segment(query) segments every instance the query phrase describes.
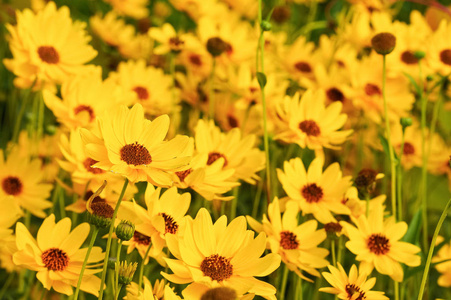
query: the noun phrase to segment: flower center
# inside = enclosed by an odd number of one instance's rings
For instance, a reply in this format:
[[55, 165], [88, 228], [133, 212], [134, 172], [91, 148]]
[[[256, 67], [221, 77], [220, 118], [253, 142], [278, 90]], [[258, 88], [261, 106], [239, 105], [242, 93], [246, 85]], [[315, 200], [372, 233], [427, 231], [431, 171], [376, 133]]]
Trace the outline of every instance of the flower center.
[[443, 63], [447, 65], [451, 65], [451, 49], [447, 49], [440, 52], [440, 59]]
[[413, 64], [417, 64], [418, 62], [418, 58], [416, 58], [412, 51], [404, 51], [401, 55], [401, 59], [405, 64], [409, 64], [409, 65]]
[[368, 96], [377, 95], [382, 95], [381, 89], [376, 85], [368, 83], [367, 85], [366, 83], [364, 90], [365, 88], [365, 92]]
[[[90, 106], [83, 105], [79, 105], [74, 109], [74, 113], [77, 117], [79, 114], [83, 114], [83, 119], [85, 119], [85, 118], [91, 122], [95, 119], [95, 114], [93, 110]], [[84, 117], [85, 116], [87, 117]]]
[[85, 159], [83, 163], [84, 166], [87, 171], [94, 174], [101, 174], [105, 172], [105, 171], [99, 168], [92, 168], [92, 166], [98, 162], [99, 161], [97, 161], [89, 157]]
[[378, 173], [374, 170], [370, 169], [362, 169], [358, 174], [355, 180], [355, 183], [357, 187], [368, 187], [375, 182], [377, 174]]
[[407, 142], [404, 143], [403, 154], [406, 155], [411, 155], [415, 153], [415, 148], [411, 143]]
[[208, 157], [207, 164], [207, 165], [211, 165], [212, 164], [217, 160], [222, 157], [224, 159], [224, 163], [223, 167], [227, 166], [227, 162], [228, 163], [226, 158], [223, 154], [216, 152], [210, 152]]
[[233, 300], [237, 299], [237, 294], [235, 290], [229, 287], [221, 286], [213, 288], [212, 288], [208, 290], [204, 293], [200, 299], [201, 300]]
[[202, 272], [203, 272], [205, 276], [209, 276], [213, 280], [215, 280], [219, 282], [227, 279], [231, 277], [233, 273], [233, 267], [230, 263], [230, 259], [224, 257], [217, 254], [214, 254], [205, 258], [202, 262], [200, 268]]
[[342, 226], [337, 222], [330, 222], [326, 224], [325, 223], [324, 228], [327, 234], [336, 234], [341, 232], [342, 230]]
[[172, 37], [174, 38], [170, 38], [169, 42], [171, 50], [176, 52], [181, 51], [185, 43], [185, 42], [178, 37]]
[[347, 284], [345, 288], [346, 291], [348, 295], [347, 299], [351, 300], [361, 300], [366, 299], [365, 292], [361, 291], [360, 292], [360, 288], [354, 284]]
[[124, 146], [120, 149], [120, 154], [121, 160], [125, 162], [129, 165], [136, 165], [134, 166], [143, 165], [147, 165], [151, 163], [152, 162], [152, 158], [148, 150], [142, 145], [136, 142], [132, 144], [128, 144]]
[[50, 248], [42, 253], [41, 257], [42, 261], [47, 269], [49, 270], [56, 271], [61, 271], [65, 270], [68, 265], [69, 261], [69, 258], [67, 254], [63, 250], [56, 248]]
[[323, 196], [323, 192], [322, 188], [316, 185], [316, 183], [311, 183], [313, 184], [308, 184], [303, 187], [302, 190], [302, 194], [305, 199], [308, 203], [315, 203], [319, 202], [322, 198]]
[[320, 135], [321, 131], [319, 127], [315, 121], [311, 120], [303, 120], [299, 125], [299, 129], [309, 136], [315, 136], [315, 137]]
[[304, 73], [308, 73], [312, 72], [312, 69], [310, 65], [306, 62], [301, 61], [296, 63], [295, 63], [294, 67], [299, 71]]
[[138, 244], [147, 246], [151, 243], [151, 239], [150, 237], [139, 232], [135, 230], [133, 237], [135, 242]]
[[227, 116], [227, 120], [229, 124], [229, 125], [231, 128], [235, 128], [238, 127], [238, 121], [233, 115], [229, 114]]
[[343, 102], [345, 98], [343, 93], [337, 88], [334, 87], [327, 90], [326, 94], [329, 100], [330, 99], [332, 101], [338, 101]]
[[5, 178], [2, 183], [2, 187], [4, 191], [6, 194], [15, 196], [21, 193], [23, 188], [23, 187], [22, 183], [18, 177], [15, 177], [11, 176], [6, 178]]
[[389, 241], [384, 235], [380, 234], [372, 234], [369, 238], [367, 242], [367, 247], [368, 245], [369, 250], [377, 255], [383, 255], [387, 253], [389, 251], [390, 247]]
[[189, 60], [193, 65], [198, 66], [202, 66], [202, 61], [200, 56], [196, 54], [193, 54], [189, 56]]
[[176, 172], [175, 173], [179, 178], [181, 182], [184, 182], [185, 178], [192, 172], [192, 169], [187, 169], [187, 170]]
[[114, 213], [114, 209], [103, 199], [99, 197], [98, 198], [96, 197], [90, 204], [90, 209], [92, 210], [92, 214], [98, 216], [108, 219], [112, 218]]
[[297, 249], [299, 245], [299, 243], [296, 238], [297, 236], [293, 233], [289, 231], [283, 231], [281, 232], [280, 233], [280, 245], [283, 249], [287, 250], [292, 249]]
[[178, 229], [178, 225], [171, 216], [166, 214], [167, 213], [161, 213], [160, 215], [164, 218], [165, 222], [165, 234], [167, 233], [174, 234], [176, 233]]
[[149, 99], [149, 95], [150, 97], [148, 90], [144, 87], [140, 86], [136, 86], [133, 90], [137, 95], [139, 100], [141, 100], [141, 101]]
[[40, 46], [37, 51], [39, 56], [41, 60], [49, 64], [57, 64], [59, 61], [59, 55], [57, 51], [54, 47], [50, 46]]

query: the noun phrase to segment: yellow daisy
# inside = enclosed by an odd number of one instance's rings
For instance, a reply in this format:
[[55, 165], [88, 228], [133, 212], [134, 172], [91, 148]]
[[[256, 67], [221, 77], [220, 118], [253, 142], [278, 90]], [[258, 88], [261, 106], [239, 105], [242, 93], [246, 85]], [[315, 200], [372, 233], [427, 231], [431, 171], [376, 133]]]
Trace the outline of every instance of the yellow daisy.
[[448, 22], [442, 21], [437, 29], [432, 36], [427, 44], [427, 47], [425, 59], [428, 67], [435, 73], [435, 72], [445, 76], [449, 75], [451, 71], [451, 43], [447, 37], [451, 34], [451, 26]]
[[157, 55], [162, 55], [166, 54], [170, 52], [177, 53], [184, 49], [185, 45], [185, 41], [184, 34], [178, 35], [174, 28], [169, 23], [165, 23], [160, 27], [153, 27], [149, 29], [148, 34], [151, 38], [160, 44], [154, 48], [153, 53]]
[[289, 269], [295, 272], [302, 278], [306, 280], [312, 281], [302, 274], [302, 270], [314, 276], [320, 276], [319, 272], [315, 269], [326, 267], [330, 263], [324, 258], [329, 254], [328, 250], [317, 246], [327, 238], [326, 233], [324, 229], [317, 230], [317, 220], [310, 220], [299, 225], [297, 220], [298, 210], [298, 206], [292, 199], [285, 204], [286, 209], [282, 217], [281, 216], [278, 197], [272, 202], [268, 207], [268, 215], [263, 215], [262, 225], [248, 215], [247, 218], [250, 226], [258, 232], [264, 232], [268, 235], [267, 242], [267, 246], [273, 253], [277, 253], [281, 255], [283, 261]]
[[70, 17], [69, 7], [64, 6], [58, 9], [54, 2], [50, 1], [44, 8], [35, 14], [27, 8], [22, 12], [17, 11], [17, 26], [6, 25], [10, 33], [9, 42], [10, 48], [13, 54], [13, 59], [5, 59], [4, 63], [6, 67], [19, 77], [15, 79], [15, 85], [21, 88], [28, 88], [36, 81], [36, 87], [41, 87], [42, 83], [52, 86], [63, 83], [69, 76], [87, 71], [83, 65], [93, 59], [98, 53], [88, 44], [90, 38], [85, 30], [86, 24], [79, 22], [73, 22]]
[[376, 278], [367, 279], [368, 274], [363, 273], [358, 271], [356, 266], [352, 265], [348, 276], [346, 272], [339, 262], [338, 264], [338, 268], [330, 265], [328, 266], [330, 273], [324, 272], [322, 274], [325, 279], [333, 286], [331, 287], [320, 288], [319, 291], [334, 294], [340, 299], [351, 300], [355, 299], [378, 300], [389, 300], [389, 298], [384, 295], [384, 292], [375, 291], [371, 291], [376, 282]]
[[264, 152], [255, 147], [256, 141], [256, 136], [251, 134], [243, 137], [239, 128], [234, 128], [226, 133], [222, 133], [219, 127], [215, 126], [213, 121], [207, 122], [199, 120], [195, 130], [195, 138], [196, 152], [199, 154], [207, 154], [208, 158], [206, 164], [210, 165], [219, 159], [223, 159], [223, 166], [224, 170], [231, 169], [235, 170], [233, 178], [237, 180], [241, 179], [254, 185], [259, 178], [256, 173], [264, 168], [265, 164], [265, 157]]
[[167, 284], [166, 284], [164, 280], [156, 280], [153, 286], [151, 282], [146, 278], [148, 277], [143, 277], [144, 287], [142, 291], [140, 291], [137, 283], [133, 282], [127, 286], [127, 296], [122, 299], [127, 300], [156, 300], [160, 299], [171, 300], [181, 300], [181, 298], [175, 294], [172, 288]]
[[59, 122], [71, 130], [81, 127], [88, 128], [92, 127], [97, 116], [117, 106], [122, 101], [121, 96], [123, 96], [118, 87], [112, 82], [106, 81], [102, 81], [100, 68], [98, 71], [87, 75], [74, 77], [64, 82], [61, 88], [61, 99], [50, 91], [43, 91], [44, 100], [47, 106], [54, 114]]
[[98, 118], [98, 127], [90, 131], [82, 129], [82, 137], [86, 146], [86, 152], [96, 163], [90, 167], [98, 168], [120, 174], [128, 178], [131, 182], [140, 181], [147, 181], [159, 186], [172, 186], [171, 176], [167, 171], [181, 171], [187, 168], [191, 157], [187, 156], [180, 156], [189, 144], [189, 138], [185, 136], [178, 136], [169, 141], [164, 141], [169, 127], [169, 117], [165, 114], [152, 121], [145, 119], [143, 108], [140, 104], [135, 104], [132, 109], [122, 106], [112, 112]]
[[146, 66], [145, 60], [131, 61], [119, 63], [117, 72], [111, 72], [107, 81], [111, 81], [118, 85], [128, 92], [130, 97], [129, 101], [132, 103], [140, 103], [143, 107], [146, 113], [152, 116], [158, 116], [162, 114], [168, 114], [172, 112], [176, 103], [173, 103], [171, 90], [172, 86], [172, 78], [168, 75], [164, 74], [163, 70], [155, 68], [151, 66]]
[[304, 36], [300, 36], [290, 47], [285, 50], [281, 57], [283, 57], [283, 65], [288, 73], [296, 80], [303, 78], [312, 80], [314, 75], [313, 72], [314, 66], [320, 62], [320, 58], [318, 54], [314, 53], [315, 47], [314, 42], [308, 42]]
[[102, 17], [99, 13], [90, 18], [90, 26], [95, 34], [101, 38], [104, 42], [111, 46], [118, 47], [125, 44], [129, 42], [135, 34], [135, 28], [131, 25], [126, 24], [124, 20], [120, 18], [114, 11], [111, 11]]
[[125, 15], [137, 19], [141, 19], [147, 17], [149, 13], [147, 7], [149, 0], [103, 0], [106, 2], [111, 4], [114, 10], [119, 14]]
[[0, 149], [0, 183], [1, 181], [0, 197], [5, 196], [12, 196], [15, 202], [21, 207], [27, 210], [32, 214], [43, 219], [46, 215], [44, 210], [52, 206], [51, 202], [46, 199], [49, 198], [52, 188], [51, 184], [42, 183], [44, 174], [41, 170], [41, 162], [39, 158], [33, 159], [20, 157], [17, 148], [13, 148], [5, 161], [3, 151]]
[[278, 178], [289, 198], [297, 202], [303, 215], [312, 214], [320, 222], [324, 224], [337, 221], [331, 213], [349, 215], [351, 210], [342, 202], [342, 200], [347, 190], [351, 185], [351, 176], [343, 177], [338, 163], [334, 163], [327, 167], [326, 170], [322, 171], [323, 165], [323, 161], [319, 158], [314, 159], [309, 166], [308, 171], [306, 171], [303, 163], [300, 158], [295, 158], [284, 162], [284, 171], [277, 169]]
[[346, 243], [346, 247], [353, 253], [357, 255], [355, 260], [360, 261], [360, 271], [369, 275], [374, 267], [379, 273], [389, 275], [394, 281], [403, 282], [403, 269], [400, 262], [412, 267], [419, 266], [421, 262], [421, 257], [417, 254], [422, 250], [418, 247], [409, 243], [400, 241], [407, 231], [408, 227], [405, 222], [396, 222], [393, 216], [384, 220], [383, 216], [384, 212], [383, 207], [379, 206], [378, 208], [371, 211], [368, 218], [364, 215], [355, 220], [356, 227], [346, 222], [340, 222], [350, 240]]
[[166, 259], [167, 264], [174, 274], [161, 273], [165, 278], [177, 284], [200, 282], [209, 286], [228, 286], [236, 290], [238, 294], [251, 293], [275, 300], [276, 289], [269, 284], [254, 278], [254, 276], [267, 276], [280, 266], [280, 255], [272, 253], [260, 258], [265, 249], [266, 239], [265, 233], [261, 233], [254, 239], [254, 232], [247, 230], [246, 220], [244, 216], [236, 217], [227, 227], [227, 216], [222, 216], [213, 224], [210, 214], [205, 208], [201, 208], [194, 220], [187, 219], [182, 239], [171, 234], [166, 236], [167, 246], [176, 259]]
[[347, 115], [340, 113], [342, 109], [342, 103], [338, 101], [330, 104], [326, 108], [325, 101], [325, 92], [321, 90], [314, 91], [308, 90], [301, 97], [298, 93], [293, 97], [286, 96], [283, 100], [278, 103], [276, 110], [279, 118], [284, 125], [274, 137], [287, 143], [297, 143], [301, 148], [318, 149], [327, 148], [338, 149], [340, 145], [347, 139], [353, 130], [344, 130], [340, 131], [347, 119]]
[[[433, 257], [432, 262], [434, 263], [438, 263], [435, 267], [440, 274], [438, 281], [438, 285], [444, 287], [451, 287], [451, 261], [449, 261], [451, 258], [451, 241], [446, 243], [438, 250], [437, 254]], [[446, 261], [442, 263], [437, 262]], [[439, 239], [436, 241], [439, 242]]]
[[[52, 214], [44, 220], [38, 231], [36, 241], [31, 235], [26, 227], [21, 223], [17, 223], [16, 230], [16, 242], [18, 250], [14, 255], [13, 259], [16, 264], [37, 272], [36, 276], [46, 289], [50, 290], [52, 287], [56, 292], [71, 296], [73, 292], [72, 286], [77, 286], [77, 284], [82, 264], [86, 256], [87, 248], [79, 249], [89, 234], [90, 228], [89, 223], [83, 223], [79, 225], [71, 231], [71, 219], [65, 218], [55, 224], [55, 216]], [[93, 294], [97, 296], [100, 283], [100, 279], [94, 275], [102, 269], [93, 269], [88, 267], [84, 272], [81, 286], [81, 290]], [[100, 247], [93, 247], [87, 263], [95, 263], [103, 260], [105, 255]]]

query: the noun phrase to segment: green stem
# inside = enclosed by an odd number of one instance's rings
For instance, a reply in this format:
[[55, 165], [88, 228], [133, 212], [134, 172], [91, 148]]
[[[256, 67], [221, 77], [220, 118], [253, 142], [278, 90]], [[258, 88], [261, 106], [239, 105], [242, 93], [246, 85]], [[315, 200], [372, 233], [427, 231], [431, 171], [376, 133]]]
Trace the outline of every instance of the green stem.
[[140, 293], [142, 290], [143, 275], [145, 262], [148, 256], [148, 254], [151, 248], [152, 244], [150, 243], [142, 260], [142, 262], [140, 266], [139, 274], [139, 278], [138, 281], [139, 281], [138, 286]]
[[59, 202], [61, 218], [65, 218], [66, 217], [65, 208], [65, 200], [64, 193], [60, 188], [58, 191], [59, 198]]
[[106, 249], [105, 256], [101, 278], [101, 281], [99, 293], [99, 300], [103, 299], [103, 293], [105, 281], [106, 276], [110, 250], [111, 247], [112, 237], [114, 226], [115, 221], [118, 211], [126, 190], [129, 180], [126, 178], [120, 195], [113, 214], [109, 231], [107, 244]]
[[78, 297], [80, 289], [83, 276], [88, 260], [93, 246], [99, 230], [98, 227], [94, 226], [89, 244], [88, 248], [80, 273], [76, 289], [73, 300], [77, 300], [79, 298]]
[[300, 300], [304, 299], [303, 298], [302, 280], [302, 278], [298, 276], [296, 277], [298, 277], [296, 287], [296, 291], [295, 295], [297, 295], [297, 299]]
[[119, 285], [118, 283], [119, 273], [120, 257], [122, 245], [122, 240], [120, 240], [118, 245], [116, 257], [116, 265], [117, 267], [115, 269], [115, 282], [114, 286], [115, 292], [115, 298], [116, 300], [118, 296], [120, 291]]
[[[271, 192], [270, 160], [269, 149], [269, 140], [267, 126], [267, 109], [266, 104], [265, 91], [264, 86], [261, 86], [261, 95], [263, 114], [263, 119], [264, 141], [264, 147], [266, 159], [266, 171], [267, 177], [266, 175], [267, 191], [267, 204], [269, 205], [272, 197]], [[256, 69], [258, 73], [259, 69], [261, 73], [264, 74], [264, 31], [261, 26], [262, 20], [262, 0], [258, 0], [258, 23], [260, 26], [260, 35], [258, 44], [257, 55], [257, 64]], [[258, 53], [260, 53], [260, 61], [258, 64]], [[260, 69], [259, 68], [260, 63]]]
[[435, 247], [436, 240], [444, 221], [448, 213], [448, 210], [451, 204], [451, 198], [447, 203], [442, 213], [437, 225], [432, 239], [427, 258], [426, 264], [424, 270], [420, 288], [420, 291], [418, 296], [418, 300], [422, 300], [427, 279], [428, 279], [428, 274], [433, 254]]
[[384, 106], [384, 116], [386, 128], [386, 133], [389, 150], [389, 154], [391, 167], [391, 188], [392, 210], [392, 214], [396, 219], [397, 215], [396, 210], [397, 206], [396, 197], [396, 163], [392, 144], [391, 140], [390, 121], [388, 115], [388, 108], [385, 89], [386, 89], [386, 57], [384, 54], [383, 59], [383, 73], [382, 90]]
[[25, 112], [26, 105], [30, 97], [32, 87], [29, 89], [25, 90], [25, 94], [21, 102], [22, 102], [20, 108], [19, 113], [17, 116], [16, 121], [14, 127], [12, 140], [15, 144], [17, 142], [20, 130], [20, 126]]
[[43, 287], [43, 289], [41, 293], [40, 300], [43, 300], [44, 299], [46, 294], [47, 294], [47, 289]]
[[397, 189], [398, 209], [398, 221], [402, 221], [403, 217], [403, 208], [402, 187], [402, 168], [401, 163], [404, 150], [405, 140], [405, 130], [403, 127], [402, 133], [402, 137], [400, 151], [398, 157], [399, 161], [397, 173]]
[[335, 241], [333, 238], [331, 241], [330, 247], [331, 245], [331, 250], [333, 265], [334, 266], [336, 267], [337, 265], [336, 253], [335, 246]]
[[36, 134], [36, 141], [37, 145], [38, 145], [40, 141], [43, 134], [44, 120], [44, 102], [42, 92], [41, 90], [38, 95], [39, 106], [38, 111], [37, 127]]
[[216, 67], [216, 59], [217, 58], [213, 57], [212, 65], [212, 69], [210, 74], [209, 83], [209, 99], [208, 97], [209, 105], [209, 118], [213, 120], [214, 120], [215, 105], [214, 92], [214, 79]]
[[230, 216], [230, 220], [232, 220], [234, 219], [236, 215], [237, 205], [238, 200], [237, 200], [239, 193], [239, 187], [235, 187], [233, 190], [233, 197], [235, 197], [231, 200], [232, 202]]
[[12, 282], [14, 278], [15, 273], [13, 272], [11, 272], [8, 276], [0, 292], [0, 299], [4, 299], [4, 295], [6, 292], [8, 288]]
[[119, 284], [117, 288], [117, 293], [115, 295], [115, 299], [117, 300], [120, 293], [121, 289], [123, 285], [121, 284]]
[[282, 281], [280, 287], [280, 289], [279, 300], [284, 300], [285, 298], [285, 296], [287, 281], [289, 270], [285, 263], [284, 265], [283, 268], [283, 274]]
[[394, 292], [395, 300], [399, 300], [399, 283], [396, 281], [394, 281]]
[[259, 205], [261, 198], [261, 194], [263, 189], [264, 177], [266, 173], [264, 172], [260, 172], [263, 173], [261, 176], [262, 177], [258, 185], [253, 205], [252, 214], [251, 213], [252, 218], [256, 219], [258, 212]]

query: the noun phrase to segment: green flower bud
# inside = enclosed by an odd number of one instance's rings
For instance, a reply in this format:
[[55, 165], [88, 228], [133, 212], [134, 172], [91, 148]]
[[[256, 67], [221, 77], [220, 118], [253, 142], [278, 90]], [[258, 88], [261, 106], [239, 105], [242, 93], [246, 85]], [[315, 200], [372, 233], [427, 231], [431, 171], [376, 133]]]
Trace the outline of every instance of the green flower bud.
[[128, 241], [133, 237], [135, 230], [135, 225], [131, 222], [127, 220], [121, 220], [121, 222], [117, 225], [116, 230], [116, 236], [120, 239], [124, 241]]
[[130, 284], [133, 278], [135, 272], [137, 268], [138, 264], [135, 262], [129, 264], [127, 261], [123, 261], [119, 263], [121, 264], [116, 263], [116, 267], [118, 267], [118, 275], [119, 273], [118, 279], [118, 283], [122, 285], [126, 285]]
[[404, 117], [400, 119], [400, 123], [402, 127], [403, 131], [408, 127], [412, 125], [413, 121], [412, 118], [408, 117]]
[[425, 57], [426, 53], [423, 51], [415, 51], [414, 54], [415, 57], [419, 60], [423, 59]]
[[272, 28], [272, 24], [269, 22], [265, 20], [262, 20], [261, 25], [260, 25], [262, 30], [265, 31], [270, 31]]

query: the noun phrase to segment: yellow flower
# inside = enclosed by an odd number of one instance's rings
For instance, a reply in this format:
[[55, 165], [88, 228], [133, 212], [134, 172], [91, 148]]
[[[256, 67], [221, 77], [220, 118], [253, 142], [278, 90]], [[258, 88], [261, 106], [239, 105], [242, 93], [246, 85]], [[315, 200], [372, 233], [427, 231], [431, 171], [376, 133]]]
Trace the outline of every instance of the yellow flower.
[[196, 152], [199, 154], [207, 154], [208, 158], [206, 164], [210, 165], [219, 159], [223, 159], [223, 170], [231, 169], [236, 170], [232, 178], [236, 180], [240, 179], [254, 185], [259, 178], [256, 173], [264, 168], [265, 164], [265, 159], [264, 152], [255, 147], [256, 140], [256, 136], [251, 134], [243, 137], [239, 128], [234, 128], [226, 133], [222, 133], [219, 127], [215, 126], [213, 121], [207, 122], [199, 120], [195, 130], [195, 138]]
[[359, 273], [356, 266], [352, 265], [348, 276], [339, 262], [338, 264], [338, 268], [330, 265], [328, 266], [330, 273], [324, 272], [322, 274], [323, 276], [333, 287], [320, 288], [319, 291], [334, 294], [340, 299], [350, 300], [353, 299], [380, 300], [388, 300], [389, 298], [384, 295], [384, 292], [375, 291], [371, 291], [377, 281], [374, 277], [367, 280], [367, 274], [361, 272]]
[[38, 88], [45, 84], [53, 87], [56, 84], [60, 84], [72, 75], [87, 71], [83, 65], [94, 58], [98, 54], [88, 43], [90, 39], [85, 30], [86, 24], [79, 22], [73, 22], [70, 17], [70, 10], [65, 6], [57, 9], [55, 3], [51, 1], [41, 10], [35, 14], [27, 8], [22, 12], [17, 12], [17, 26], [6, 25], [11, 35], [9, 39], [10, 48], [13, 54], [13, 59], [5, 59], [4, 62], [6, 67], [19, 77], [15, 79], [15, 85], [21, 88], [28, 88], [36, 81], [36, 87]]
[[314, 42], [308, 42], [304, 36], [300, 36], [282, 55], [283, 59], [283, 64], [286, 70], [293, 78], [298, 79], [305, 78], [312, 79], [314, 74], [313, 73], [314, 66], [320, 62], [320, 58], [318, 54], [314, 53], [315, 47]]
[[[82, 264], [86, 255], [87, 248], [79, 249], [89, 234], [90, 228], [89, 223], [83, 223], [79, 225], [71, 231], [71, 219], [65, 218], [55, 224], [55, 216], [52, 214], [44, 220], [37, 234], [37, 240], [33, 238], [26, 227], [21, 223], [17, 223], [16, 228], [16, 242], [18, 250], [14, 255], [13, 259], [16, 264], [37, 272], [37, 278], [48, 291], [52, 288], [57, 292], [67, 295], [72, 295], [73, 291], [72, 286], [76, 286], [77, 284]], [[93, 269], [89, 268], [85, 270], [81, 286], [81, 290], [93, 294], [97, 296], [100, 283], [100, 279], [94, 275], [102, 269]], [[104, 259], [104, 254], [100, 247], [93, 247], [87, 263], [94, 263]]]
[[[451, 258], [451, 241], [442, 246], [432, 260], [432, 263], [437, 263], [435, 267], [440, 274], [438, 281], [438, 285], [444, 287], [451, 287], [451, 261], [449, 261]], [[436, 242], [439, 243], [439, 237]], [[440, 240], [444, 239], [440, 237]], [[438, 263], [442, 261], [446, 262]]]
[[321, 159], [317, 158], [312, 161], [307, 172], [301, 159], [295, 158], [284, 162], [284, 171], [277, 169], [278, 178], [282, 184], [283, 188], [289, 197], [297, 202], [303, 214], [312, 214], [320, 222], [324, 224], [336, 221], [332, 213], [349, 215], [351, 210], [342, 203], [343, 196], [351, 184], [350, 176], [343, 177], [338, 163], [334, 163], [328, 167], [323, 173], [323, 163]]
[[127, 92], [131, 94], [127, 94], [131, 103], [140, 103], [143, 107], [146, 113], [152, 116], [158, 116], [162, 114], [168, 114], [172, 112], [177, 103], [173, 103], [171, 92], [172, 84], [172, 78], [168, 75], [164, 74], [163, 70], [155, 68], [151, 66], [146, 66], [145, 60], [131, 61], [119, 63], [117, 72], [111, 72], [107, 81], [111, 81], [120, 86]]
[[268, 215], [263, 215], [262, 225], [248, 215], [247, 218], [250, 226], [258, 232], [264, 231], [267, 235], [267, 247], [271, 249], [271, 252], [280, 254], [283, 261], [289, 269], [295, 272], [302, 278], [309, 281], [311, 281], [300, 272], [305, 271], [315, 276], [321, 276], [316, 269], [325, 267], [330, 263], [324, 258], [328, 255], [329, 251], [323, 248], [317, 246], [327, 238], [326, 233], [324, 229], [317, 230], [317, 220], [311, 220], [298, 225], [297, 214], [298, 216], [298, 206], [295, 202], [291, 200], [286, 203], [286, 209], [282, 217], [281, 216], [278, 197], [268, 206]]
[[143, 108], [140, 104], [135, 104], [132, 109], [122, 106], [108, 114], [98, 118], [98, 127], [90, 131], [82, 129], [82, 137], [86, 146], [87, 154], [97, 162], [90, 167], [98, 168], [120, 174], [128, 178], [131, 182], [142, 181], [147, 181], [159, 186], [172, 186], [171, 176], [167, 171], [181, 171], [186, 169], [191, 158], [187, 156], [180, 156], [189, 144], [189, 138], [185, 136], [178, 136], [169, 141], [164, 141], [169, 127], [169, 117], [165, 114], [152, 121], [145, 119]]
[[153, 53], [157, 55], [163, 55], [172, 52], [177, 53], [184, 49], [185, 43], [184, 34], [178, 35], [174, 28], [169, 23], [165, 23], [160, 27], [153, 27], [149, 29], [148, 34], [153, 40], [157, 41], [160, 45], [154, 48]]
[[353, 253], [357, 255], [355, 260], [360, 261], [360, 271], [370, 274], [374, 267], [379, 273], [389, 275], [394, 281], [403, 282], [403, 269], [400, 262], [412, 267], [421, 265], [421, 257], [415, 253], [421, 252], [420, 248], [409, 243], [400, 241], [407, 231], [408, 227], [405, 222], [396, 222], [393, 216], [384, 220], [383, 213], [383, 208], [380, 204], [378, 208], [371, 211], [368, 218], [364, 215], [355, 220], [356, 227], [346, 222], [340, 222], [350, 240], [346, 243], [346, 247]]
[[151, 282], [146, 278], [148, 277], [143, 277], [144, 287], [143, 291], [139, 291], [138, 284], [134, 282], [127, 286], [127, 296], [122, 299], [127, 300], [156, 300], [160, 299], [171, 300], [180, 300], [181, 298], [175, 294], [172, 288], [170, 288], [169, 284], [165, 284], [165, 280], [156, 280], [154, 285], [152, 286]]
[[176, 259], [165, 259], [174, 274], [161, 273], [165, 278], [177, 284], [199, 282], [213, 287], [220, 286], [229, 286], [236, 290], [237, 294], [254, 293], [269, 299], [276, 299], [274, 295], [276, 291], [274, 287], [267, 283], [257, 280], [253, 276], [267, 276], [280, 266], [280, 255], [272, 253], [260, 258], [265, 249], [266, 241], [266, 234], [260, 233], [255, 239], [253, 231], [246, 230], [246, 220], [244, 216], [236, 217], [227, 227], [227, 216], [222, 216], [213, 224], [210, 214], [205, 208], [201, 208], [194, 220], [188, 218], [181, 238], [171, 234], [166, 236], [167, 246]]
[[274, 138], [289, 143], [297, 143], [301, 148], [318, 149], [327, 148], [338, 149], [340, 144], [342, 144], [353, 131], [349, 130], [340, 131], [347, 119], [347, 114], [340, 114], [342, 107], [342, 102], [335, 102], [325, 107], [325, 93], [321, 90], [314, 91], [309, 90], [301, 96], [297, 94], [292, 98], [286, 96], [279, 104], [276, 109], [278, 116], [284, 125], [279, 131]]
[[90, 18], [90, 26], [96, 35], [97, 35], [105, 42], [109, 45], [116, 47], [119, 47], [129, 42], [135, 34], [135, 28], [131, 25], [126, 24], [124, 20], [119, 18], [117, 14], [113, 11], [111, 11], [102, 17], [99, 13]]
[[28, 210], [32, 214], [43, 219], [47, 214], [43, 211], [52, 206], [52, 203], [46, 199], [50, 196], [50, 192], [52, 189], [52, 185], [44, 183], [42, 183], [44, 174], [41, 170], [41, 162], [39, 158], [33, 159], [20, 157], [17, 148], [13, 148], [5, 162], [2, 149], [0, 152], [0, 183], [1, 181], [0, 197], [9, 195], [13, 197], [14, 201], [21, 207]]
[[[359, 197], [359, 193], [357, 187], [351, 186], [353, 187], [349, 187], [344, 196], [342, 202], [350, 209], [352, 217], [357, 218], [362, 215], [366, 214], [367, 204], [366, 200], [361, 200]], [[373, 209], [378, 209], [378, 205], [383, 205], [386, 199], [386, 195], [380, 195], [370, 199], [369, 209], [370, 213]]]
[[149, 0], [103, 0], [106, 2], [111, 4], [114, 10], [119, 14], [125, 15], [137, 19], [141, 19], [147, 17], [149, 13], [148, 9], [146, 8], [148, 4]]
[[451, 32], [451, 25], [447, 22], [442, 21], [438, 28], [428, 42], [427, 47], [425, 59], [428, 67], [430, 68], [432, 72], [436, 72], [442, 75], [447, 76], [451, 71], [451, 41], [447, 38]]

